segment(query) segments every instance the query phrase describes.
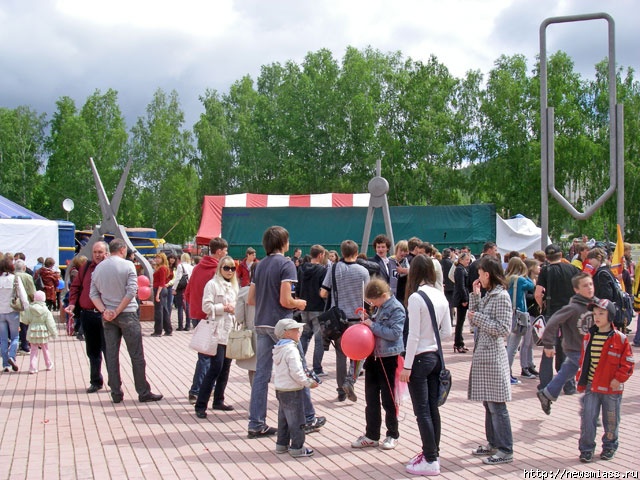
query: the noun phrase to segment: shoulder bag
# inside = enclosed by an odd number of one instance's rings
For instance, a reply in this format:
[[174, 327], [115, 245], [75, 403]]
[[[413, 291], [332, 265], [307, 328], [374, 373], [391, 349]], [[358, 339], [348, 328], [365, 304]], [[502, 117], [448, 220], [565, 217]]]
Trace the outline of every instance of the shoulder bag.
[[176, 287], [176, 291], [178, 292], [183, 291], [186, 289], [188, 281], [189, 275], [185, 272], [180, 279]]
[[522, 312], [517, 309], [517, 302], [516, 297], [518, 277], [514, 277], [512, 292], [511, 296], [512, 302], [512, 308], [513, 312], [512, 321], [512, 333], [516, 334], [521, 336], [525, 334], [529, 326], [529, 312]]
[[245, 360], [254, 356], [255, 354], [252, 343], [253, 332], [245, 327], [244, 325], [238, 329], [234, 318], [235, 328], [229, 332], [229, 334], [226, 349], [226, 357], [231, 359], [240, 360]]
[[219, 322], [209, 319], [203, 319], [205, 320], [200, 320], [195, 329], [189, 344], [190, 348], [200, 353], [207, 355], [214, 356], [217, 354], [218, 342], [218, 326]]
[[452, 380], [451, 373], [445, 366], [444, 356], [443, 356], [439, 330], [436, 320], [435, 312], [433, 304], [429, 297], [422, 291], [418, 290], [418, 294], [422, 297], [428, 307], [438, 348], [438, 352], [441, 362], [441, 371], [439, 377], [438, 402], [438, 406], [442, 406], [446, 401], [449, 395], [452, 384]]
[[327, 310], [326, 307], [331, 303], [327, 302], [325, 305], [325, 311], [319, 315], [318, 320], [324, 337], [329, 340], [337, 340], [344, 332], [348, 326], [348, 322], [344, 311], [339, 308], [335, 274], [336, 264], [332, 265], [332, 293], [335, 297], [335, 305]]
[[534, 320], [532, 324], [532, 337], [536, 346], [543, 346], [542, 338], [546, 327], [547, 320], [551, 315], [544, 315], [550, 307], [550, 302], [551, 298], [549, 294], [551, 290], [551, 269], [550, 270], [547, 265], [547, 285], [545, 289], [543, 307], [541, 310], [541, 315], [538, 315]]
[[[10, 301], [10, 305], [13, 310], [19, 312], [25, 311], [26, 306], [25, 306], [24, 302], [21, 297], [20, 293], [21, 293], [20, 289], [22, 286], [20, 281], [17, 275], [15, 275], [13, 284], [11, 300]], [[24, 295], [26, 297], [26, 291]]]

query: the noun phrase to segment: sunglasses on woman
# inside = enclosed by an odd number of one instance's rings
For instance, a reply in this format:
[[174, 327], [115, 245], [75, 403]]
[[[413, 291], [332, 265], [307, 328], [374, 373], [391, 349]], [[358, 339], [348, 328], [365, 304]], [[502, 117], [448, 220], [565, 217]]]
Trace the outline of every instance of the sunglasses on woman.
[[234, 272], [236, 271], [236, 267], [234, 266], [223, 266], [222, 269], [223, 270], [227, 272]]

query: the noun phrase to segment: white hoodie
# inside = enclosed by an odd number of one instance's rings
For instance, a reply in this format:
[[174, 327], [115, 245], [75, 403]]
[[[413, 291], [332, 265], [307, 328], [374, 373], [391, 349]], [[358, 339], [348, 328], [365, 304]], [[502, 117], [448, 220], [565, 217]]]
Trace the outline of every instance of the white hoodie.
[[272, 379], [275, 389], [281, 391], [292, 391], [299, 390], [305, 387], [309, 387], [314, 383], [306, 374], [303, 368], [299, 350], [296, 342], [290, 339], [281, 339], [273, 348], [273, 362], [274, 366]]

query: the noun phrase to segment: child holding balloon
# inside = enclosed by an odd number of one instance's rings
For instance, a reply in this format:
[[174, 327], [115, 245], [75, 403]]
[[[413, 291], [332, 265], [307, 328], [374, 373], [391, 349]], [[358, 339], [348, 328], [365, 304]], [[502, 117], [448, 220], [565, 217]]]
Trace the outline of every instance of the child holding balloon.
[[[381, 410], [385, 410], [386, 437], [382, 444], [382, 448], [387, 450], [394, 449], [397, 445], [399, 436], [396, 403], [394, 397], [395, 378], [399, 355], [403, 352], [404, 346], [402, 337], [405, 319], [405, 310], [401, 303], [392, 295], [388, 283], [381, 279], [375, 278], [365, 286], [365, 298], [374, 309], [371, 318], [366, 317], [361, 324], [369, 328], [374, 335], [375, 341], [373, 352], [367, 357], [364, 365], [365, 373], [366, 432], [352, 443], [353, 448], [375, 447], [379, 445], [380, 433], [382, 421]], [[349, 328], [362, 328], [357, 325]], [[348, 336], [346, 331], [344, 336]]]

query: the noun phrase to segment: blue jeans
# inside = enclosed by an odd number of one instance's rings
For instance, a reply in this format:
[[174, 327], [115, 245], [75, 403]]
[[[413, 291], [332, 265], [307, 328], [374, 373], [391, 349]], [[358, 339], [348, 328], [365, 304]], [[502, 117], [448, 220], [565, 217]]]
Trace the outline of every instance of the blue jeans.
[[575, 378], [576, 375], [579, 368], [579, 364], [581, 352], [565, 351], [565, 359], [558, 372], [543, 390], [543, 392], [547, 398], [553, 401], [556, 401], [565, 384], [569, 381]]
[[318, 318], [321, 312], [310, 312], [302, 311], [302, 322], [306, 324], [303, 331], [300, 341], [304, 354], [306, 354], [311, 337], [315, 337], [315, 342], [313, 358], [313, 368], [314, 372], [319, 373], [323, 372], [322, 363], [324, 352], [323, 339], [320, 325], [318, 321]]
[[[273, 362], [272, 350], [278, 340], [274, 333], [274, 327], [256, 326], [255, 328], [257, 336], [256, 351], [256, 369], [251, 390], [249, 410], [249, 421], [248, 430], [253, 431], [258, 431], [263, 429], [266, 425], [267, 404], [268, 396], [268, 387], [272, 372]], [[311, 402], [310, 391], [306, 387], [303, 391], [305, 418], [307, 422], [311, 422], [315, 417], [315, 411]], [[297, 344], [302, 358], [303, 367], [306, 368], [306, 364], [300, 343]]]
[[435, 352], [425, 352], [415, 356], [408, 386], [422, 443], [422, 452], [428, 462], [436, 461], [439, 455], [439, 446], [441, 435], [441, 422], [438, 405], [439, 374], [441, 370], [440, 356]]
[[178, 319], [178, 329], [183, 329], [190, 330], [189, 311], [189, 307], [184, 299], [183, 292], [177, 292], [174, 298], [174, 302], [176, 307]]
[[192, 384], [188, 394], [198, 396], [201, 385], [205, 376], [206, 375], [211, 363], [211, 356], [200, 353], [198, 353], [198, 358], [195, 369]]
[[122, 395], [120, 371], [120, 347], [122, 338], [124, 338], [131, 361], [135, 387], [139, 397], [143, 397], [151, 393], [150, 386], [146, 379], [146, 367], [141, 330], [138, 314], [134, 312], [123, 312], [110, 322], [103, 321], [105, 344], [105, 359], [108, 375], [108, 383], [111, 389], [111, 395]]
[[509, 414], [505, 402], [492, 402], [484, 401], [483, 404], [485, 408], [485, 431], [487, 440], [490, 445], [505, 453], [513, 454], [513, 440]]
[[597, 421], [602, 408], [602, 421], [604, 432], [602, 439], [602, 450], [609, 449], [616, 451], [618, 447], [618, 434], [620, 419], [620, 407], [622, 394], [602, 394], [591, 391], [591, 384], [588, 384], [586, 391], [582, 399], [581, 429], [579, 441], [579, 448], [580, 452], [594, 452], [596, 445], [595, 441], [597, 426]]
[[158, 335], [162, 334], [163, 328], [166, 335], [172, 333], [172, 329], [170, 317], [170, 312], [167, 305], [167, 299], [168, 289], [163, 287], [160, 291], [160, 302], [155, 301], [158, 289], [154, 287], [154, 334]]
[[9, 358], [15, 359], [19, 342], [19, 332], [20, 316], [19, 312], [11, 312], [9, 313], [0, 314], [0, 350], [2, 357], [3, 367], [9, 367]]
[[512, 365], [519, 346], [520, 346], [520, 364], [522, 369], [532, 367], [534, 368], [533, 355], [532, 327], [530, 324], [523, 336], [516, 333], [511, 332], [508, 337], [507, 342], [507, 352], [510, 369]]

